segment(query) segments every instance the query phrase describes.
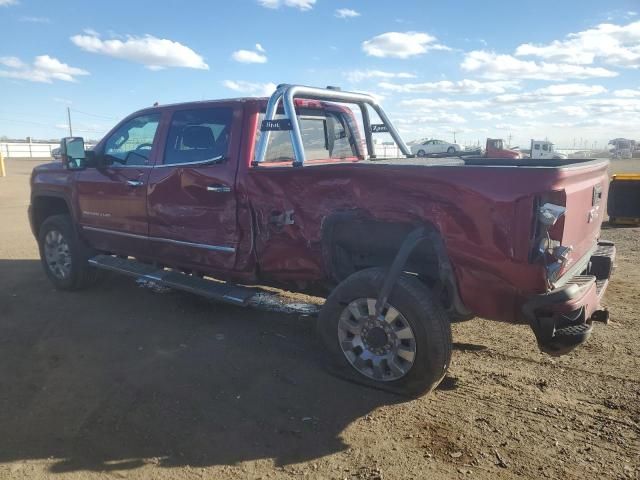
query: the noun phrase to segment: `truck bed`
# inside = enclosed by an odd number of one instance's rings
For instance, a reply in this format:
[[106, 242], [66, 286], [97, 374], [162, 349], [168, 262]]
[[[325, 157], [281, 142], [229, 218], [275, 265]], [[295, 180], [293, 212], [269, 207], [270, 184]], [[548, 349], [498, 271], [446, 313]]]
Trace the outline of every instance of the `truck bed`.
[[546, 168], [544, 169], [557, 168], [591, 166], [606, 162], [606, 159], [562, 159], [558, 160], [542, 159], [513, 159], [491, 158], [464, 158], [456, 157], [428, 158], [424, 157], [406, 158], [389, 158], [369, 160], [365, 160], [357, 163], [372, 164], [376, 164], [426, 166], [475, 166], [498, 167], [515, 167]]

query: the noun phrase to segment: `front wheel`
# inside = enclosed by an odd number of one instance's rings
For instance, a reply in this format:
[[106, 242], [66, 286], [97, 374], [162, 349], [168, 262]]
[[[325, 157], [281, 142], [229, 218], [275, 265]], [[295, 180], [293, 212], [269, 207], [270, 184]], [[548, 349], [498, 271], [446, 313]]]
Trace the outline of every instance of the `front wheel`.
[[376, 299], [384, 281], [386, 270], [379, 268], [371, 268], [354, 273], [338, 285], [328, 298], [321, 311], [318, 322], [318, 330], [333, 365], [338, 372], [360, 383], [410, 396], [416, 396], [432, 391], [443, 378], [450, 362], [452, 345], [450, 325], [445, 313], [427, 288], [416, 278], [407, 274], [400, 276], [380, 314], [375, 314]]
[[447, 149], [447, 153], [450, 154], [451, 154], [455, 153], [456, 149], [454, 147], [450, 147]]
[[54, 215], [45, 220], [39, 230], [39, 246], [42, 265], [48, 277], [55, 287], [62, 290], [77, 290], [93, 284], [97, 279], [99, 274], [97, 269], [91, 267], [86, 263], [92, 253], [76, 235], [71, 219], [68, 215]]
[[426, 154], [425, 150], [421, 149], [419, 151], [418, 149], [417, 156], [420, 157], [425, 157], [426, 155]]

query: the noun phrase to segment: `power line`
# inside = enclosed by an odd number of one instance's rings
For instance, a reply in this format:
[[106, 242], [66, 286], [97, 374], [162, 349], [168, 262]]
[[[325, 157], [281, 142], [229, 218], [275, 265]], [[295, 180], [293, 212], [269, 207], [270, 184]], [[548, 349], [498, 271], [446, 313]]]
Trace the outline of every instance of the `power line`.
[[100, 115], [82, 111], [78, 110], [74, 108], [72, 110], [70, 107], [66, 107], [71, 110], [75, 113], [79, 113], [85, 115], [103, 119], [114, 120], [118, 120], [117, 118], [113, 117]]

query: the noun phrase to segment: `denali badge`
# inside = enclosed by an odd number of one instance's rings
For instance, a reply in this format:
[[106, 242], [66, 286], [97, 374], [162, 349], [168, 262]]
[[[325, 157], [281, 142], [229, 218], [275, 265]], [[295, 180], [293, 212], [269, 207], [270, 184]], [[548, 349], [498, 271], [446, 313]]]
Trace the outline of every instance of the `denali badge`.
[[87, 211], [83, 211], [82, 214], [87, 216], [106, 217], [111, 217], [111, 214], [109, 213], [99, 212]]

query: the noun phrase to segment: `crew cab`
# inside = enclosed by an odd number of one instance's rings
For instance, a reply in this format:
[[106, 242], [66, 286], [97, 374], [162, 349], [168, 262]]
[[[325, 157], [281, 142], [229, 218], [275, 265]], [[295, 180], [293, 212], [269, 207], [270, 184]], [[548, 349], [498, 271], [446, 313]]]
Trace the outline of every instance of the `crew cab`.
[[[56, 288], [74, 290], [93, 285], [103, 270], [113, 271], [238, 305], [247, 305], [257, 290], [246, 285], [271, 285], [298, 291], [326, 292], [327, 298], [318, 317], [318, 330], [334, 372], [363, 383], [413, 396], [432, 390], [444, 376], [452, 355], [451, 323], [479, 316], [498, 321], [530, 324], [541, 350], [553, 355], [564, 354], [585, 341], [593, 330], [593, 321], [607, 321], [608, 313], [599, 305], [612, 271], [615, 247], [599, 238], [608, 189], [608, 160], [415, 159], [380, 105], [369, 95], [295, 85], [280, 85], [270, 98], [246, 98], [156, 106], [135, 112], [116, 125], [92, 150], [85, 151], [82, 138], [62, 139], [62, 161], [37, 166], [32, 173], [29, 216], [46, 274]], [[389, 134], [402, 153], [402, 158], [375, 158], [373, 134]]]

